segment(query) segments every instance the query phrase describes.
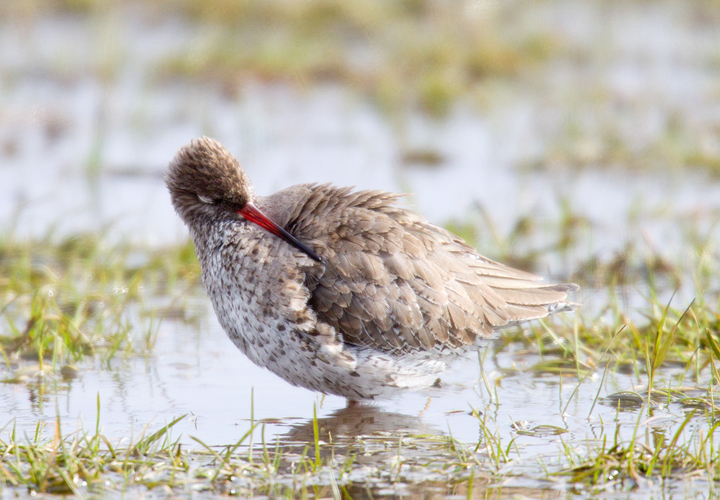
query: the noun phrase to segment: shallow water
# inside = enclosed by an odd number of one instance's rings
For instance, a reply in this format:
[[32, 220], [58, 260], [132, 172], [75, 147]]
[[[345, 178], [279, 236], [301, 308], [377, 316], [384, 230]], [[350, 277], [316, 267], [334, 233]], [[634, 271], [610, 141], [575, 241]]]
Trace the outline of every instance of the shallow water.
[[[81, 370], [78, 378], [67, 381], [42, 380], [28, 368], [23, 385], [1, 385], [0, 405], [11, 414], [21, 429], [33, 429], [38, 419], [52, 424], [58, 415], [66, 432], [94, 428], [97, 412], [97, 397], [100, 401], [100, 421], [106, 435], [116, 437], [138, 436], [147, 422], [153, 431], [184, 413], [189, 416], [174, 427], [173, 435], [182, 434], [181, 442], [192, 445], [191, 435], [198, 437], [208, 444], [219, 445], [235, 442], [250, 428], [250, 419], [266, 420], [265, 438], [271, 442], [307, 427], [315, 405], [326, 426], [332, 428], [336, 419], [349, 428], [344, 433], [394, 432], [400, 429], [409, 434], [451, 434], [457, 439], [469, 443], [479, 441], [478, 419], [470, 414], [473, 408], [487, 414], [496, 422], [502, 436], [510, 442], [513, 421], [528, 421], [527, 426], [551, 425], [567, 429], [582, 439], [598, 418], [610, 422], [618, 416], [614, 408], [596, 406], [592, 419], [586, 420], [594, 398], [573, 398], [564, 417], [562, 411], [578, 382], [572, 378], [560, 382], [557, 376], [539, 377], [526, 369], [539, 359], [536, 355], [505, 350], [495, 353], [492, 345], [483, 366], [488, 378], [497, 391], [500, 405], [493, 403], [480, 379], [479, 360], [472, 355], [458, 361], [442, 376], [443, 386], [367, 404], [367, 409], [374, 417], [370, 425], [363, 420], [363, 409], [357, 411], [358, 421], [341, 419], [347, 414], [345, 398], [320, 395], [292, 386], [248, 361], [232, 344], [214, 319], [209, 315], [198, 332], [166, 320], [160, 331], [154, 354], [148, 357], [112, 361], [110, 368], [88, 367]], [[555, 452], [556, 447], [546, 438], [518, 438], [518, 443], [534, 450], [531, 454]], [[633, 387], [632, 377], [614, 373], [606, 380], [604, 392], [613, 393]], [[582, 384], [583, 391], [597, 393], [600, 379], [594, 376]], [[406, 416], [399, 424], [395, 418], [399, 413]], [[626, 420], [634, 424], [634, 413]]]
[[[161, 326], [155, 351], [150, 357], [114, 361], [110, 367], [84, 367], [76, 379], [62, 382], [43, 381], [28, 373], [26, 381], [19, 385], [4, 384], [0, 389], [0, 405], [20, 432], [32, 435], [39, 420], [47, 424], [44, 433], [51, 437], [56, 417], [61, 419], [64, 435], [80, 430], [94, 430], [99, 398], [101, 432], [117, 443], [133, 441], [143, 433], [148, 435], [180, 415], [187, 415], [171, 430], [171, 435], [190, 449], [199, 447], [193, 436], [210, 445], [226, 445], [239, 441], [255, 421], [264, 422], [253, 434], [254, 442], [285, 443], [285, 453], [300, 453], [305, 445], [313, 442], [313, 413], [316, 409], [320, 429], [342, 447], [344, 442], [353, 443], [356, 436], [382, 438], [380, 447], [387, 447], [390, 439], [389, 458], [398, 452], [393, 440], [406, 435], [450, 435], [464, 443], [487, 442], [478, 418], [470, 413], [473, 409], [482, 415], [489, 431], [498, 436], [505, 447], [512, 442], [511, 462], [503, 467], [505, 495], [522, 494], [526, 488], [560, 492], [566, 489], [562, 482], [547, 483], [544, 472], [566, 463], [559, 451], [564, 442], [578, 446], [618, 434], [626, 440], [632, 436], [639, 421], [638, 439], [651, 445], [660, 433], [670, 440], [688, 410], [674, 404], [648, 412], [635, 407], [620, 411], [611, 404], [595, 403], [593, 398], [642, 387], [634, 375], [610, 370], [601, 389], [601, 371], [585, 380], [579, 389], [576, 377], [539, 376], [526, 369], [539, 359], [535, 353], [517, 352], [511, 346], [497, 353], [492, 341], [482, 367], [496, 395], [491, 398], [481, 380], [479, 360], [471, 356], [460, 360], [442, 377], [444, 386], [348, 409], [343, 398], [319, 395], [292, 386], [250, 363], [230, 342], [211, 315], [207, 315], [198, 330], [168, 321]], [[657, 378], [676, 386], [672, 376], [682, 371], [670, 368]], [[706, 425], [704, 418], [698, 415], [686, 429], [687, 434]], [[420, 450], [404, 449], [403, 456], [412, 457]], [[426, 485], [420, 491], [434, 491], [438, 486]], [[409, 494], [405, 485], [394, 493]], [[697, 491], [690, 483], [682, 491]], [[533, 431], [539, 426], [553, 426], [544, 430]], [[420, 472], [417, 480], [430, 480]], [[375, 461], [388, 459], [381, 455], [370, 460]]]
[[[161, 176], [167, 163], [179, 146], [204, 133], [220, 139], [240, 160], [261, 195], [301, 182], [322, 182], [412, 193], [407, 202], [435, 223], [476, 218], [480, 206], [504, 237], [520, 217], [530, 215], [556, 226], [567, 201], [573, 214], [592, 223], [570, 252], [543, 256], [537, 272], [563, 280], [590, 255], [609, 258], [631, 241], [675, 261], [687, 258], [687, 232], [696, 231], [718, 244], [713, 226], [720, 217], [720, 181], [706, 172], [652, 168], [656, 153], [648, 154], [646, 169], [624, 169], [622, 160], [604, 150], [603, 135], [616, 134], [639, 156], [668, 138], [670, 123], [678, 120], [711, 156], [720, 150], [716, 132], [720, 126], [719, 29], [699, 23], [679, 2], [612, 6], [558, 2], [525, 4], [521, 23], [549, 23], [579, 58], [562, 57], [527, 79], [488, 91], [491, 97], [481, 109], [460, 102], [446, 119], [437, 121], [413, 112], [391, 118], [347, 90], [332, 85], [312, 89], [249, 83], [228, 93], [218, 84], [158, 79], [155, 67], [201, 34], [201, 28], [173, 18], [152, 22], [128, 12], [85, 17], [62, 15], [18, 22], [0, 20], [0, 214], [3, 229], [21, 237], [103, 230], [110, 241], [127, 240], [155, 246], [184, 240], [188, 234], [172, 210]], [[192, 435], [211, 445], [237, 442], [254, 420], [266, 420], [265, 439], [306, 439], [314, 405], [325, 427], [347, 435], [376, 432], [449, 434], [467, 443], [478, 442], [481, 428], [469, 409], [482, 410], [507, 444], [514, 437], [524, 459], [512, 466], [539, 477], [536, 457], [556, 455], [560, 439], [579, 441], [599, 435], [602, 420], [609, 435], [616, 424], [631, 431], [639, 415], [596, 404], [588, 419], [595, 393], [609, 394], [641, 385], [635, 376], [612, 373], [601, 390], [599, 377], [588, 379], [563, 413], [578, 381], [520, 371], [501, 376], [506, 368], [531, 366], [537, 355], [506, 350], [488, 355], [483, 368], [498, 391], [499, 403], [494, 403], [479, 380], [480, 368], [475, 356], [458, 361], [443, 378], [444, 386], [349, 411], [341, 397], [323, 397], [292, 386], [252, 364], [230, 344], [200, 293], [203, 312], [199, 328], [167, 320], [161, 326], [155, 351], [146, 358], [114, 359], [109, 366], [82, 366], [77, 380], [39, 383], [30, 365], [24, 384], [0, 384], [0, 425], [13, 420], [21, 432], [32, 433], [38, 419], [50, 423], [59, 414], [66, 432], [94, 426], [99, 395], [101, 426], [113, 440], [138, 435], [149, 421], [153, 430], [183, 414], [189, 415], [172, 430], [190, 447]], [[527, 426], [554, 425], [570, 432], [559, 436], [521, 436], [511, 427], [512, 421], [527, 421]], [[403, 156], [412, 151], [435, 151], [441, 160], [437, 166], [402, 162]], [[607, 301], [604, 290], [585, 289], [575, 297], [590, 309]], [[646, 300], [631, 287], [626, 299], [630, 314]], [[548, 241], [541, 226], [527, 245], [541, 249]], [[676, 425], [682, 410], [670, 407], [667, 433]], [[484, 233], [479, 244], [492, 255], [493, 240]]]

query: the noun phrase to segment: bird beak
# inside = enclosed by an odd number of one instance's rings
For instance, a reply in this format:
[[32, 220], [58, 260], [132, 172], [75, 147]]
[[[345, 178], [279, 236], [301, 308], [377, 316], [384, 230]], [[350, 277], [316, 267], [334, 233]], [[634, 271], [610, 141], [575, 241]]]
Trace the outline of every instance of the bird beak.
[[305, 253], [317, 262], [322, 262], [321, 258], [312, 250], [284, 229], [278, 225], [265, 215], [251, 203], [247, 203], [244, 207], [237, 212], [247, 220], [254, 223], [282, 239], [291, 245]]

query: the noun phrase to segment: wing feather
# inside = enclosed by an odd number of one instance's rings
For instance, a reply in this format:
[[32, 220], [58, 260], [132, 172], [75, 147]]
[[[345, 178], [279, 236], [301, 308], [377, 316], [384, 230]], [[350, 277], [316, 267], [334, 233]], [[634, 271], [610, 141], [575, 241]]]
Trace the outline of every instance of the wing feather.
[[311, 293], [308, 304], [315, 311], [318, 321], [333, 327], [345, 343], [370, 347], [389, 352], [404, 352], [461, 347], [491, 334], [494, 329], [526, 320], [544, 317], [561, 305], [564, 311], [574, 306], [566, 300], [567, 294], [578, 287], [569, 284], [555, 285], [543, 284], [538, 276], [503, 265], [482, 256], [455, 235], [429, 223], [418, 215], [397, 205], [399, 195], [378, 191], [351, 192], [346, 188], [336, 188], [329, 185], [306, 185], [296, 189], [293, 208], [289, 209], [285, 227], [303, 242], [310, 245], [324, 259], [324, 264], [308, 263], [305, 282]]

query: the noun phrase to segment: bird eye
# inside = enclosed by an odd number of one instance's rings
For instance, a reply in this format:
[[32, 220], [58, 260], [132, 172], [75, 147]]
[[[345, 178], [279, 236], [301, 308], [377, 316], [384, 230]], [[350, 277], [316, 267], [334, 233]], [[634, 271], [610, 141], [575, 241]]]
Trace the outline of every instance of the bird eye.
[[202, 195], [198, 195], [198, 199], [202, 202], [208, 204], [213, 204], [214, 202], [214, 200], [206, 196]]

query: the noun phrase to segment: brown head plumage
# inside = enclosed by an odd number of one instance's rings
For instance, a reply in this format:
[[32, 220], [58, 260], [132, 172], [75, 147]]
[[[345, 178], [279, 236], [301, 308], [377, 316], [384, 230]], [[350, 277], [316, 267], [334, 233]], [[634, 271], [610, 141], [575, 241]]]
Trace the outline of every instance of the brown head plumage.
[[170, 192], [173, 205], [176, 211], [188, 226], [197, 224], [199, 218], [226, 216], [238, 217], [233, 215], [254, 199], [254, 192], [251, 184], [236, 158], [219, 142], [207, 137], [202, 137], [181, 148], [171, 162], [165, 176], [165, 182]]
[[240, 220], [238, 215], [286, 241], [317, 261], [322, 260], [316, 253], [255, 207], [253, 203], [255, 196], [251, 183], [234, 156], [216, 140], [206, 137], [202, 137], [181, 148], [170, 163], [165, 178], [175, 210], [192, 230], [197, 230], [202, 226], [224, 220]]

